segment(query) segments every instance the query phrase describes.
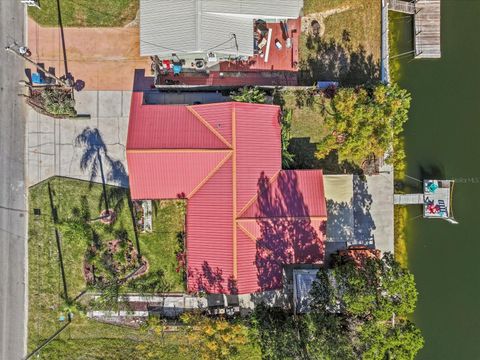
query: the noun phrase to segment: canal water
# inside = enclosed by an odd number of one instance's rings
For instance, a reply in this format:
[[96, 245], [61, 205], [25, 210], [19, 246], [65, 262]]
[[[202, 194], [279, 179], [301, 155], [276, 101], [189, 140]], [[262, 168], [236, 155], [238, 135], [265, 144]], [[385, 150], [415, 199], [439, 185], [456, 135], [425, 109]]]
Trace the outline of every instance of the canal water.
[[[400, 58], [399, 64], [398, 83], [412, 93], [412, 104], [409, 121], [405, 134], [409, 176], [420, 179], [431, 176], [456, 180], [454, 195], [454, 214], [460, 225], [453, 225], [441, 220], [426, 220], [418, 217], [421, 209], [414, 207], [410, 211], [407, 231], [409, 267], [415, 276], [419, 292], [419, 299], [414, 317], [425, 338], [425, 348], [418, 354], [418, 359], [438, 360], [445, 359], [475, 360], [480, 358], [480, 0], [442, 0], [442, 58], [438, 60], [413, 60], [408, 56]], [[407, 17], [397, 15], [393, 21], [392, 34], [401, 36], [396, 52], [401, 53], [412, 49], [412, 21]], [[417, 185], [414, 180], [408, 180], [411, 186]]]

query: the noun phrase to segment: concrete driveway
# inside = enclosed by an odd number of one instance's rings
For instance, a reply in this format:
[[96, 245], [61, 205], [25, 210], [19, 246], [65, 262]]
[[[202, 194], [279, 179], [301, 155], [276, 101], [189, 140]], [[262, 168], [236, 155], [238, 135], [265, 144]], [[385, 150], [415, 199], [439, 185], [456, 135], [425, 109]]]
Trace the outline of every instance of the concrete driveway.
[[[125, 27], [123, 28], [64, 28], [64, 34], [66, 49], [68, 70], [73, 76], [75, 80], [82, 80], [85, 84], [84, 90], [132, 90], [135, 69], [145, 69], [148, 75], [150, 68], [150, 57], [139, 57], [139, 46], [140, 36], [138, 27]], [[28, 25], [28, 46], [32, 53], [31, 59], [43, 63], [46, 68], [53, 67], [57, 75], [65, 75], [62, 46], [59, 28], [42, 27], [29, 18]]]
[[[126, 171], [125, 149], [128, 126], [128, 118], [130, 109], [131, 91], [83, 91], [76, 94], [76, 107], [79, 114], [89, 114], [92, 118], [54, 119], [37, 113], [31, 109], [28, 109], [27, 119], [28, 173], [27, 182], [29, 187], [54, 175], [63, 176], [86, 180], [90, 180], [91, 174], [88, 167], [85, 171], [80, 168], [80, 161], [86, 150], [86, 146], [77, 146], [75, 140], [86, 128], [98, 129], [101, 139], [96, 141], [101, 141], [105, 147], [111, 161], [105, 160], [104, 165], [108, 183], [113, 185], [128, 186]], [[101, 181], [100, 175], [92, 179], [97, 182]]]

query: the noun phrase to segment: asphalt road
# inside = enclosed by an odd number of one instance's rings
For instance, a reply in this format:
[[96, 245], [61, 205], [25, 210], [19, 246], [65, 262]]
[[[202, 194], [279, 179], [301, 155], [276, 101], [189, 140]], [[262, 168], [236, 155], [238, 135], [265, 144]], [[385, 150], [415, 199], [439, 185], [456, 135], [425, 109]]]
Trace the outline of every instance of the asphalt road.
[[19, 0], [0, 0], [0, 37], [1, 41], [0, 56], [0, 360], [15, 360], [20, 359], [25, 355], [26, 333], [26, 313], [25, 304], [26, 290], [25, 286], [27, 278], [26, 269], [26, 251], [27, 247], [26, 232], [27, 223], [25, 177], [25, 120], [23, 99], [16, 95], [22, 91], [17, 82], [22, 79], [24, 66], [21, 60], [11, 53], [7, 53], [3, 48], [14, 40], [20, 43], [24, 40], [24, 9]]

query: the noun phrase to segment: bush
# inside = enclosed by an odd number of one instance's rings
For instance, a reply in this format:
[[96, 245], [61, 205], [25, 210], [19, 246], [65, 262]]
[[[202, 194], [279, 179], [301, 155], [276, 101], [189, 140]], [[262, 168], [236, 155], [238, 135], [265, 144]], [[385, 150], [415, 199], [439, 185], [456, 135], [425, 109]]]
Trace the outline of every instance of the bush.
[[265, 92], [256, 87], [243, 87], [236, 92], [232, 92], [230, 95], [231, 99], [238, 102], [257, 103], [261, 104], [265, 103]]
[[55, 115], [64, 115], [70, 117], [76, 116], [75, 103], [74, 99], [72, 97], [71, 93], [60, 89], [52, 89], [46, 88], [41, 94], [41, 96], [45, 110], [47, 110], [50, 114]]

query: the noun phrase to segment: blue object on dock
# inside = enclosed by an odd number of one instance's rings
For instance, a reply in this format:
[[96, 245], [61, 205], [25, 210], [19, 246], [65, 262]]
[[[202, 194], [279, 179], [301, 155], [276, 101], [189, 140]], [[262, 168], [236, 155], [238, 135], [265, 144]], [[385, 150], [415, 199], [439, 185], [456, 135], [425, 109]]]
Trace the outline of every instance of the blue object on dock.
[[427, 188], [429, 192], [433, 193], [438, 189], [438, 185], [436, 184], [437, 183], [431, 182], [427, 184]]
[[173, 71], [174, 75], [179, 75], [182, 71], [182, 65], [180, 64], [174, 64], [173, 67]]
[[46, 83], [44, 77], [39, 73], [32, 73], [31, 77], [33, 85], [34, 84], [44, 84]]

